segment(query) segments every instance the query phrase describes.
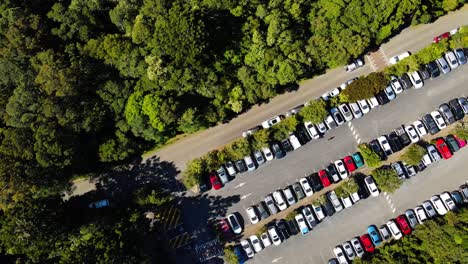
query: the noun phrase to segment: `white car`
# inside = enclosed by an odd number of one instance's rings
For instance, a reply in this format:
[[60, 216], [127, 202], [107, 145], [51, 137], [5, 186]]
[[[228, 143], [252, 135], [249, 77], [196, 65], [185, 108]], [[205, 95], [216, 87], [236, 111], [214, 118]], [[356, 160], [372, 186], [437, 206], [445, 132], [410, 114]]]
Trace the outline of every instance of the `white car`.
[[393, 220], [389, 220], [386, 224], [392, 235], [394, 239], [398, 240], [399, 239], [402, 237], [402, 234], [399, 229], [395, 222]]
[[340, 85], [341, 90], [345, 90], [348, 85], [350, 84], [354, 81], [358, 79], [358, 77], [355, 77], [351, 79]]
[[413, 123], [414, 129], [415, 127], [417, 134], [418, 132], [419, 137], [422, 137], [426, 135], [427, 133], [427, 131], [425, 127], [421, 121], [417, 120], [418, 121], [414, 121]]
[[427, 167], [432, 163], [432, 161], [429, 155], [430, 154], [425, 154], [422, 159], [424, 165]]
[[315, 205], [313, 204], [311, 205], [314, 213], [318, 221], [320, 221], [324, 219], [325, 217], [325, 215], [321, 206], [322, 205]]
[[414, 210], [417, 218], [420, 224], [421, 224], [426, 220], [428, 219], [424, 209], [422, 206], [417, 206]]
[[264, 248], [265, 248], [271, 245], [271, 241], [268, 234], [266, 233], [262, 233], [260, 237], [262, 243]]
[[349, 260], [353, 260], [355, 257], [356, 256], [354, 251], [349, 241], [342, 243], [342, 247], [346, 256]]
[[280, 243], [282, 242], [280, 237], [279, 236], [275, 226], [269, 226], [268, 229], [268, 233], [272, 241], [275, 246], [282, 244]]
[[319, 133], [324, 134], [325, 134], [325, 133], [327, 130], [327, 128], [323, 122], [318, 123], [316, 124], [316, 128], [317, 128]]
[[385, 136], [381, 136], [377, 138], [377, 140], [379, 143], [379, 144], [386, 155], [386, 156], [390, 156], [393, 152]]
[[254, 164], [253, 160], [250, 155], [248, 155], [244, 157], [244, 161], [247, 167], [248, 171], [252, 171], [256, 169], [255, 162]]
[[356, 252], [357, 257], [361, 258], [364, 254], [365, 253], [360, 242], [358, 238], [353, 238], [350, 241], [353, 248], [354, 248], [355, 254]]
[[340, 175], [341, 179], [344, 179], [348, 177], [348, 172], [342, 160], [336, 160], [334, 163], [335, 166], [337, 170], [339, 175]]
[[405, 124], [404, 129], [408, 135], [412, 143], [415, 143], [419, 141], [419, 137], [417, 132], [413, 126], [411, 125], [406, 125]]
[[283, 193], [288, 204], [290, 206], [296, 203], [296, 200], [292, 192], [290, 187], [287, 187], [283, 189]]
[[455, 203], [451, 197], [451, 195], [447, 192], [445, 192], [441, 194], [440, 193], [440, 197], [447, 209], [451, 210], [452, 211], [456, 210], [457, 208], [455, 204]]
[[367, 114], [370, 110], [368, 103], [367, 104], [366, 100], [360, 100], [356, 103], [358, 103], [360, 108], [361, 108], [363, 114]]
[[263, 249], [260, 241], [256, 235], [251, 235], [249, 238], [250, 241], [253, 248], [256, 253], [260, 252]]
[[445, 58], [449, 65], [451, 69], [454, 69], [458, 67], [458, 61], [455, 55], [452, 51], [449, 51], [445, 53]]
[[241, 240], [240, 243], [248, 258], [252, 258], [254, 255], [253, 249], [252, 248], [250, 244], [247, 240]]
[[295, 150], [301, 147], [302, 146], [297, 137], [292, 133], [289, 136], [289, 141], [290, 141], [293, 148]]
[[359, 103], [350, 103], [349, 106], [354, 117], [354, 118], [358, 119], [359, 118], [363, 116], [361, 115], [363, 115], [361, 110], [358, 104]]
[[259, 219], [256, 212], [255, 213], [255, 209], [252, 207], [248, 207], [246, 210], [248, 216], [251, 223], [254, 224], [258, 223], [259, 221]]
[[362, 60], [360, 59], [356, 59], [355, 61], [350, 64], [345, 66], [345, 71], [348, 72], [354, 71], [356, 69], [363, 66], [364, 64]]
[[364, 178], [364, 180], [365, 184], [371, 196], [375, 197], [379, 195], [379, 190], [378, 190], [376, 185], [372, 177], [370, 176], [368, 176]]
[[273, 160], [274, 157], [272, 153], [270, 148], [268, 147], [264, 147], [262, 150], [262, 151], [264, 155], [266, 160], [269, 161]]
[[324, 123], [328, 126], [326, 127], [330, 130], [337, 127], [338, 126], [334, 119], [331, 115], [329, 115], [325, 118]]
[[439, 111], [435, 110], [437, 111], [432, 111], [430, 114], [434, 120], [437, 126], [440, 130], [442, 130], [446, 128], [446, 124]]
[[276, 116], [272, 118], [263, 122], [262, 125], [262, 127], [266, 129], [271, 127], [272, 126], [280, 122], [281, 121], [281, 117], [280, 116]]
[[352, 201], [354, 204], [358, 202], [360, 200], [360, 196], [359, 196], [358, 192], [354, 192], [350, 194], [350, 197]]
[[390, 57], [389, 63], [393, 65], [402, 60], [405, 58], [409, 57], [411, 55], [409, 51], [405, 52], [397, 56], [395, 56], [391, 58]]
[[328, 93], [329, 98], [330, 97], [335, 97], [339, 95], [340, 93], [340, 88], [336, 88], [332, 90]]
[[349, 196], [347, 197], [342, 197], [340, 198], [342, 203], [345, 209], [346, 208], [351, 207], [352, 205], [352, 203], [350, 198]]
[[282, 211], [286, 209], [288, 207], [281, 192], [280, 191], [276, 191], [274, 192], [273, 193], [273, 197], [279, 210]]
[[378, 101], [375, 96], [373, 97], [372, 97], [368, 99], [367, 98], [367, 102], [372, 109], [378, 107], [379, 105]]
[[304, 206], [303, 210], [302, 208], [302, 213], [307, 223], [310, 228], [311, 231], [315, 225], [316, 227], [316, 222], [314, 218], [313, 214], [309, 206]]
[[231, 214], [227, 216], [227, 220], [230, 226], [233, 231], [234, 234], [240, 234], [242, 232], [242, 228], [235, 214]]
[[415, 88], [416, 89], [422, 88], [424, 84], [418, 72], [416, 71], [412, 72], [411, 72], [407, 75], [409, 75], [411, 81]]
[[326, 92], [326, 93], [321, 96], [321, 97], [324, 101], [328, 101], [330, 99], [329, 94], [329, 92]]
[[448, 212], [445, 206], [441, 200], [438, 196], [435, 195], [430, 198], [430, 199], [434, 207], [434, 208], [439, 215], [444, 215], [448, 213]]
[[390, 82], [391, 86], [396, 94], [399, 94], [403, 92], [403, 89], [400, 82], [399, 82], [398, 78], [394, 77], [396, 76], [391, 76], [391, 78]]
[[349, 107], [347, 104], [342, 104], [338, 106], [339, 111], [340, 111], [343, 116], [345, 120], [345, 122], [348, 122], [352, 120], [353, 118], [353, 116]]
[[302, 214], [297, 214], [295, 217], [297, 224], [302, 235], [304, 235], [308, 233], [309, 231], [309, 229], [306, 223]]
[[225, 167], [228, 173], [231, 177], [235, 176], [236, 174], [237, 173], [235, 168], [234, 167], [233, 163], [230, 161], [228, 161], [225, 165]]
[[299, 182], [301, 186], [304, 191], [305, 195], [308, 197], [312, 196], [314, 192], [309, 183], [306, 177], [299, 179]]
[[311, 122], [307, 121], [305, 123], [304, 121], [304, 126], [305, 126], [308, 132], [312, 139], [318, 139], [320, 136], [316, 128]]
[[337, 259], [340, 264], [348, 264], [348, 262], [344, 254], [344, 253], [340, 247], [335, 247], [333, 250], [334, 253]]

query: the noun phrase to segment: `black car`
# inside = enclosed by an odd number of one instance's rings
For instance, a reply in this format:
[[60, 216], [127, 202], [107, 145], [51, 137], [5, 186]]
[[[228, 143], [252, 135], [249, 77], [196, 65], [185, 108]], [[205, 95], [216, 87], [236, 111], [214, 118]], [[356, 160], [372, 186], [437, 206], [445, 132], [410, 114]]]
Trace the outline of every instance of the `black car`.
[[199, 192], [202, 193], [208, 191], [209, 188], [207, 183], [207, 179], [205, 177], [201, 176], [200, 177], [199, 188]]
[[411, 81], [409, 77], [405, 72], [403, 75], [399, 77], [399, 80], [402, 86], [405, 90], [411, 88], [413, 86]]
[[317, 192], [323, 189], [323, 187], [322, 183], [317, 174], [313, 174], [310, 176], [310, 180], [311, 186], [315, 192]]
[[304, 198], [305, 198], [305, 194], [302, 188], [299, 183], [298, 184], [297, 182], [292, 185], [292, 188], [298, 200], [300, 200]]
[[377, 140], [373, 140], [368, 144], [371, 149], [378, 154], [381, 160], [386, 160], [387, 158], [387, 157], [381, 148], [380, 145]]
[[261, 220], [268, 218], [270, 215], [267, 210], [265, 205], [264, 202], [260, 202], [260, 203], [256, 205], [256, 210], [257, 208], [258, 215]]
[[423, 171], [426, 167], [423, 161], [421, 161], [416, 165], [416, 169], [418, 173], [419, 172]]
[[290, 221], [286, 221], [286, 224], [288, 228], [289, 232], [292, 236], [295, 235], [297, 235], [299, 233], [299, 229], [296, 224], [295, 220], [288, 220]]
[[381, 106], [382, 105], [389, 103], [390, 101], [384, 91], [382, 91], [375, 95], [375, 96]]
[[280, 142], [282, 147], [284, 151], [289, 152], [293, 151], [294, 150], [291, 144], [288, 139], [285, 139]]
[[454, 137], [453, 135], [449, 135], [445, 137], [445, 140], [448, 146], [452, 153], [457, 152], [460, 148], [457, 141]]
[[435, 78], [439, 76], [440, 76], [440, 71], [438, 66], [436, 62], [434, 61], [433, 61], [426, 64], [426, 68], [429, 73], [431, 77], [431, 78]]
[[434, 120], [430, 114], [427, 114], [423, 116], [421, 120], [431, 135], [433, 135], [439, 132], [440, 130]]
[[311, 141], [311, 138], [305, 127], [301, 125], [296, 131], [296, 136], [297, 134], [298, 139], [302, 145], [303, 145]]
[[397, 152], [401, 150], [404, 147], [400, 141], [399, 137], [398, 136], [395, 132], [391, 132], [387, 137], [389, 144], [393, 152]]
[[279, 144], [277, 143], [273, 143], [275, 144], [272, 144], [271, 148], [275, 158], [278, 159], [279, 159], [283, 158], [286, 154], [281, 148]]
[[404, 129], [402, 128], [404, 127], [399, 127], [395, 129], [395, 132], [399, 138], [403, 146], [407, 146], [411, 144], [411, 140]]
[[246, 172], [247, 170], [246, 166], [243, 160], [244, 159], [240, 159], [240, 160], [235, 161], [235, 165], [238, 172], [241, 173]]
[[284, 240], [288, 239], [291, 236], [288, 229], [286, 225], [286, 221], [282, 219], [277, 222], [277, 227], [279, 234], [282, 238]]
[[323, 205], [323, 211], [325, 212], [326, 216], [327, 216], [331, 217], [330, 216], [334, 215], [335, 211], [334, 207], [331, 202], [327, 199], [326, 200]]
[[339, 175], [338, 176], [338, 171], [336, 169], [335, 165], [332, 163], [330, 163], [327, 167], [326, 169], [328, 173], [330, 179], [331, 178], [333, 182], [334, 183], [338, 183], [341, 179]]
[[425, 80], [429, 79], [431, 76], [430, 74], [425, 67], [420, 67], [418, 71], [422, 79]]
[[463, 109], [459, 103], [457, 98], [456, 100], [456, 98], [449, 101], [448, 104], [450, 108], [451, 109], [454, 116], [455, 120], [459, 120], [463, 118], [465, 115]]

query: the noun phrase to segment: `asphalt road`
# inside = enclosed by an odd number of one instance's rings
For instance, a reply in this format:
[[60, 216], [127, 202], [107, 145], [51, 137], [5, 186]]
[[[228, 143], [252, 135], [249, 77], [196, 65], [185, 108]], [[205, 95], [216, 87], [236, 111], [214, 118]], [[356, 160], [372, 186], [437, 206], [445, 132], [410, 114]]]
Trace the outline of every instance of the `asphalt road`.
[[[242, 132], [261, 123], [273, 116], [284, 113], [289, 110], [311, 99], [316, 98], [328, 91], [333, 89], [352, 77], [369, 74], [372, 70], [367, 60], [367, 64], [363, 67], [351, 73], [346, 73], [341, 67], [327, 71], [327, 73], [305, 81], [301, 82], [299, 89], [297, 91], [283, 94], [275, 97], [269, 103], [260, 105], [253, 106], [250, 110], [227, 123], [190, 135], [154, 152], [145, 154], [144, 160], [153, 156], [158, 156], [163, 160], [174, 163], [179, 171], [183, 171], [187, 162], [206, 153], [211, 150], [216, 149], [240, 137]], [[468, 5], [460, 10], [451, 13], [437, 20], [434, 23], [407, 28], [388, 42], [383, 44], [381, 48], [385, 57], [389, 58], [405, 51], [409, 51], [414, 52], [422, 48], [431, 43], [433, 37], [461, 25], [462, 21], [468, 21]]]
[[[423, 88], [406, 90], [393, 101], [384, 106], [380, 106], [359, 119], [351, 121], [352, 126], [345, 124], [326, 134], [324, 138], [313, 141], [290, 153], [284, 159], [271, 161], [260, 167], [255, 171], [239, 175], [222, 189], [209, 191], [209, 195], [224, 197], [229, 197], [233, 195], [239, 195], [241, 200], [237, 203], [228, 208], [227, 212], [238, 212], [249, 222], [244, 209], [263, 200], [263, 197], [277, 189], [283, 188], [304, 176], [320, 170], [333, 161], [341, 158], [357, 151], [358, 140], [362, 142], [367, 142], [391, 131], [402, 124], [408, 124], [418, 119], [426, 113], [437, 109], [439, 105], [457, 97], [468, 96], [468, 90], [466, 84], [468, 73], [468, 64], [458, 68], [449, 74], [441, 76], [433, 80], [427, 80]], [[333, 136], [333, 140], [327, 140]]]
[[304, 236], [298, 235], [289, 239], [278, 246], [272, 246], [255, 255], [248, 263], [309, 263], [324, 263], [334, 256], [332, 250], [335, 246], [365, 233], [368, 226], [372, 224], [379, 226], [402, 213], [407, 209], [415, 207], [435, 194], [439, 194], [445, 191], [451, 191], [456, 189], [468, 179], [465, 171], [468, 167], [466, 160], [468, 156], [468, 148], [466, 147], [458, 152], [449, 160], [439, 161], [403, 184], [401, 188], [391, 195], [382, 194], [377, 197], [359, 201], [358, 203], [329, 218], [327, 218], [308, 234]]

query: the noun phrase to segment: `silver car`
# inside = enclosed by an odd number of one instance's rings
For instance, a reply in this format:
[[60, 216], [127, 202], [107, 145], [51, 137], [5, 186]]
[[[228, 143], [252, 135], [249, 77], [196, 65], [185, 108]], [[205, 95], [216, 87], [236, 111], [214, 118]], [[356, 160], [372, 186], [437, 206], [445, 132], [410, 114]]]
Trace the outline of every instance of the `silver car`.
[[257, 164], [260, 165], [264, 164], [265, 162], [265, 160], [261, 151], [257, 150], [254, 150], [253, 153], [253, 155]]
[[290, 206], [296, 203], [296, 200], [292, 192], [290, 187], [289, 186], [283, 189], [283, 191], [284, 195], [289, 206]]
[[336, 194], [335, 191], [331, 191], [327, 193], [327, 196], [329, 200], [332, 204], [336, 212], [341, 212], [339, 211], [343, 210], [343, 207]]
[[431, 218], [435, 217], [437, 214], [435, 210], [431, 201], [427, 200], [425, 201], [424, 201], [422, 205], [428, 217]]
[[348, 122], [352, 120], [353, 118], [353, 114], [352, 114], [350, 109], [348, 105], [346, 104], [342, 104], [338, 106], [338, 108], [343, 116], [346, 122]]
[[446, 74], [450, 72], [451, 70], [448, 64], [447, 65], [447, 61], [442, 57], [436, 60], [436, 62], [442, 72], [442, 73]]
[[277, 214], [278, 212], [278, 210], [275, 204], [275, 202], [272, 196], [273, 195], [267, 195], [264, 199], [265, 204], [267, 205], [268, 209], [269, 210], [271, 215]]
[[360, 242], [358, 238], [354, 238], [350, 240], [352, 247], [353, 247], [357, 257], [361, 258], [364, 254], [364, 251]]
[[349, 260], [353, 260], [355, 257], [355, 253], [350, 243], [349, 242], [344, 242], [342, 245], [343, 250], [344, 248], [344, 252]]
[[387, 240], [391, 238], [391, 234], [390, 234], [388, 229], [386, 225], [383, 225], [379, 227], [379, 231], [383, 240]]
[[217, 171], [218, 176], [222, 184], [224, 185], [229, 182], [229, 179], [226, 173], [226, 171], [222, 165]]
[[445, 55], [445, 58], [449, 65], [451, 69], [454, 69], [458, 67], [458, 61], [455, 55], [452, 51], [447, 51]]
[[462, 97], [460, 98], [458, 98], [458, 102], [461, 106], [465, 114], [468, 114], [468, 102], [466, 98]]
[[407, 209], [409, 210], [406, 210], [405, 214], [412, 229], [414, 229], [419, 223], [413, 210], [411, 209]]
[[354, 118], [358, 119], [359, 118], [363, 116], [361, 115], [363, 115], [361, 110], [358, 104], [359, 103], [350, 103], [349, 106], [353, 114]]
[[435, 147], [436, 146], [430, 145], [427, 147], [427, 151], [433, 162], [439, 161], [441, 158], [440, 154], [439, 153]]

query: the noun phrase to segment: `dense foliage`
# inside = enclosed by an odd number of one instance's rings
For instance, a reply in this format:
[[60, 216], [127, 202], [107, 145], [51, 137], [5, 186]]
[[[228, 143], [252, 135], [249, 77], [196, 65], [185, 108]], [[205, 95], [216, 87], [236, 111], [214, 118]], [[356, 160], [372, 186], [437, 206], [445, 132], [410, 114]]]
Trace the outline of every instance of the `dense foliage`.
[[372, 175], [378, 187], [382, 192], [393, 193], [401, 186], [403, 182], [402, 181], [397, 175], [397, 174], [391, 167], [387, 166], [383, 166], [374, 170], [372, 173]]
[[418, 165], [421, 160], [426, 153], [427, 152], [425, 148], [417, 144], [413, 144], [407, 148], [404, 153], [401, 157], [402, 161], [406, 162], [409, 165]]
[[364, 143], [359, 145], [358, 146], [359, 151], [361, 154], [365, 162], [369, 167], [374, 168], [380, 166], [381, 162], [380, 156], [371, 148], [370, 148], [368, 144]]

